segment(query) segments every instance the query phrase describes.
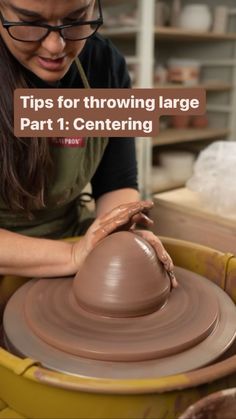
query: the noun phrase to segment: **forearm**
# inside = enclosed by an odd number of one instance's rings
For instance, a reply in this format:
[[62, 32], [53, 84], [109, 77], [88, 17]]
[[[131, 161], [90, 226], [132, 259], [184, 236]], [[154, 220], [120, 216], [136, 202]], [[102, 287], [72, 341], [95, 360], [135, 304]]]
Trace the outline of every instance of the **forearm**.
[[[30, 277], [51, 277], [72, 275], [76, 273], [80, 264], [80, 259], [83, 260], [86, 252], [86, 247], [82, 241], [77, 243], [76, 248], [77, 258], [74, 257], [74, 250], [71, 243], [67, 242], [37, 238], [33, 238], [8, 231], [0, 228], [0, 275], [16, 275]], [[116, 206], [125, 203], [139, 200], [139, 193], [133, 189], [121, 189], [104, 195], [97, 200], [97, 216], [100, 216], [108, 212]]]
[[51, 277], [71, 275], [75, 273], [76, 269], [72, 261], [72, 247], [71, 243], [61, 241], [57, 241], [45, 239], [33, 238], [10, 232], [6, 230], [0, 229], [0, 275], [16, 275], [30, 277]]
[[101, 216], [105, 214], [114, 208], [122, 204], [138, 201], [140, 200], [139, 192], [137, 190], [129, 188], [124, 188], [126, 189], [121, 189], [110, 192], [103, 195], [97, 200], [96, 205], [96, 217]]

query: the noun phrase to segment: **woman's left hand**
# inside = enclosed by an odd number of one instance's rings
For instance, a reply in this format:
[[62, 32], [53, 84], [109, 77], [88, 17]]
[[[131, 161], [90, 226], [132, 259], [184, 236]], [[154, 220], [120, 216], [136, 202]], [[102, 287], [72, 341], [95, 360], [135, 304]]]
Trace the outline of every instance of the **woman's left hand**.
[[173, 270], [174, 268], [172, 260], [159, 239], [155, 234], [150, 231], [136, 229], [136, 224], [141, 225], [141, 224], [147, 227], [151, 226], [154, 222], [144, 213], [153, 207], [153, 203], [150, 201], [138, 201], [119, 205], [104, 215], [97, 217], [84, 236], [78, 243], [73, 243], [72, 256], [72, 260], [77, 272], [85, 259], [91, 251], [102, 239], [111, 234], [118, 231], [130, 231], [144, 238], [155, 250], [158, 258], [163, 264], [170, 278], [172, 287], [177, 287], [177, 282]]
[[134, 233], [140, 236], [145, 240], [153, 247], [156, 252], [158, 259], [163, 263], [164, 267], [168, 274], [171, 282], [172, 288], [176, 288], [178, 287], [178, 283], [175, 276], [174, 271], [174, 267], [172, 259], [166, 251], [161, 241], [153, 232], [145, 230], [135, 230]]
[[[171, 258], [165, 249], [162, 243], [158, 237], [152, 232], [147, 230], [136, 229], [136, 225], [150, 227], [153, 225], [153, 221], [142, 211], [149, 210], [153, 206], [153, 202], [147, 201], [147, 208], [143, 207], [141, 202], [132, 204], [118, 206], [114, 211], [115, 213], [112, 219], [108, 221], [106, 215], [103, 219], [103, 223], [100, 222], [100, 227], [105, 228], [108, 233], [108, 224], [113, 233], [119, 231], [131, 231], [140, 236], [150, 244], [154, 249], [156, 253], [159, 260], [163, 263], [164, 267], [168, 274], [170, 278], [172, 288], [177, 288], [178, 284], [174, 272], [174, 267], [173, 262]], [[129, 206], [131, 210], [136, 204], [136, 212], [138, 209], [137, 204], [140, 205], [139, 211], [133, 215], [131, 211], [126, 211]], [[113, 224], [112, 229], [110, 226]]]

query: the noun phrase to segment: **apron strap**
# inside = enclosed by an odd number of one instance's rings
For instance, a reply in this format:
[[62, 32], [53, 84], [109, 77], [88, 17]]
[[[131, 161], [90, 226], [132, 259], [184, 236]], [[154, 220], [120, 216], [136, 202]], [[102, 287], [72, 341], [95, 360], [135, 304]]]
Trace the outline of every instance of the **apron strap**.
[[[82, 65], [80, 60], [77, 55], [76, 59], [75, 57], [75, 62], [79, 73], [83, 83], [84, 87], [85, 88], [89, 89], [91, 88], [89, 82]], [[98, 137], [100, 139], [103, 137], [100, 137], [102, 136]]]
[[75, 62], [77, 66], [78, 71], [81, 77], [82, 81], [84, 85], [84, 88], [86, 88], [90, 89], [90, 86], [86, 75], [82, 65], [78, 57], [76, 57]]

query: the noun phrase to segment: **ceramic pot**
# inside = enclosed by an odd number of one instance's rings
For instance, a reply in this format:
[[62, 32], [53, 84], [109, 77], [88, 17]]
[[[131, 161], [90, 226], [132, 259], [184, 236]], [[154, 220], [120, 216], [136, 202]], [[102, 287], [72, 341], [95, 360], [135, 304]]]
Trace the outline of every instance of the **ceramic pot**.
[[191, 120], [191, 116], [189, 115], [173, 115], [171, 118], [171, 124], [173, 128], [179, 129], [183, 129], [187, 128], [190, 124]]
[[234, 419], [236, 416], [236, 388], [231, 388], [214, 393], [202, 399], [190, 407], [181, 415], [179, 419], [196, 419], [194, 418], [203, 419], [216, 419], [220, 418], [229, 419]]
[[179, 182], [186, 182], [190, 178], [192, 174], [195, 157], [193, 153], [182, 151], [175, 151], [171, 152], [164, 152], [160, 153], [160, 161], [162, 165], [167, 171], [170, 179]]
[[209, 121], [207, 115], [201, 115], [197, 116], [193, 116], [191, 120], [191, 123], [192, 127], [199, 128], [207, 128], [209, 124]]
[[200, 77], [200, 62], [196, 60], [185, 59], [181, 58], [171, 58], [168, 62], [168, 81], [172, 83], [178, 83], [191, 86], [194, 85], [198, 84]]
[[180, 27], [186, 29], [193, 31], [205, 32], [210, 30], [212, 22], [212, 16], [210, 10], [208, 6], [204, 4], [192, 4], [184, 7], [180, 15], [179, 24]]
[[213, 26], [212, 31], [216, 33], [225, 33], [227, 32], [227, 28], [229, 16], [229, 10], [227, 6], [222, 5], [215, 7], [214, 12]]
[[170, 9], [166, 2], [162, 1], [158, 1], [155, 5], [155, 25], [160, 26], [165, 26], [168, 22], [170, 14]]

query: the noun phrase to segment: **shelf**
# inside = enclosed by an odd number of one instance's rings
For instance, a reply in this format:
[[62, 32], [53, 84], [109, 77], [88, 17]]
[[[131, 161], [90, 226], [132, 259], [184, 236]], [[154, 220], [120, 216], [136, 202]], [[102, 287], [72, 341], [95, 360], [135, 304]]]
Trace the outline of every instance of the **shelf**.
[[159, 133], [158, 137], [154, 138], [152, 142], [153, 146], [158, 145], [160, 146], [165, 145], [181, 143], [196, 141], [205, 140], [214, 140], [222, 138], [226, 138], [230, 133], [228, 129], [215, 129], [211, 128], [199, 129], [194, 128], [184, 129], [175, 129], [167, 129], [164, 131]]
[[155, 88], [179, 89], [183, 89], [202, 88], [209, 92], [220, 91], [218, 92], [225, 91], [229, 91], [233, 89], [233, 85], [229, 83], [225, 83], [220, 81], [208, 81], [199, 84], [190, 86], [186, 85], [170, 83], [164, 84], [155, 84]]
[[166, 182], [165, 187], [164, 185], [157, 188], [156, 187], [152, 187], [152, 182], [151, 185], [151, 191], [152, 195], [154, 195], [158, 193], [166, 192], [171, 190], [180, 188], [184, 187], [186, 182], [175, 181], [173, 180], [168, 180], [170, 181]]
[[134, 65], [132, 64], [136, 65], [139, 64], [139, 60], [137, 56], [125, 56], [125, 58], [127, 65]]
[[167, 40], [182, 41], [230, 41], [228, 40], [236, 41], [236, 33], [225, 33], [227, 34], [208, 32], [203, 32], [191, 31], [179, 28], [169, 27], [156, 27], [155, 30], [156, 37], [160, 40], [164, 40], [169, 41]]
[[[137, 59], [130, 57], [126, 61], [130, 66], [131, 75], [137, 88], [147, 85], [157, 89], [177, 89], [182, 89], [187, 93], [187, 89], [204, 89], [207, 93], [207, 105], [206, 109], [209, 115], [209, 128], [196, 128], [192, 126], [186, 129], [162, 128], [160, 133], [150, 141], [142, 141], [142, 147], [138, 148], [138, 160], [140, 172], [140, 185], [145, 197], [148, 197], [151, 188], [150, 169], [152, 153], [160, 149], [154, 150], [151, 146], [169, 149], [186, 149], [197, 153], [211, 142], [221, 139], [225, 140], [235, 137], [235, 131], [234, 116], [232, 111], [235, 107], [236, 95], [236, 89], [234, 81], [234, 75], [236, 67], [236, 27], [232, 26], [234, 22], [228, 22], [227, 29], [232, 31], [226, 33], [202, 32], [167, 26], [154, 26], [153, 8], [155, 0], [150, 1], [151, 8], [146, 0], [129, 0], [132, 4], [131, 9], [135, 10], [134, 1], [136, 1], [139, 13], [137, 14], [138, 22], [133, 21], [130, 27], [127, 21], [118, 18], [123, 7], [113, 9], [113, 15], [117, 21], [113, 25], [101, 27], [100, 33], [106, 37], [112, 39], [117, 46], [127, 54], [137, 54]], [[193, 86], [166, 83], [162, 84], [155, 82], [155, 71], [154, 66], [156, 58], [159, 64], [166, 63], [175, 53], [180, 58], [198, 59], [203, 70], [203, 76], [197, 85]], [[182, 187], [184, 184], [170, 182], [170, 184], [163, 185], [153, 184], [156, 192]], [[102, 0], [104, 5], [117, 6], [130, 3], [125, 0]], [[226, 0], [226, 6], [230, 3], [229, 10], [234, 10], [234, 18], [236, 9], [232, 9], [233, 0]], [[207, 0], [206, 4], [211, 7], [214, 1]], [[165, 126], [165, 120], [160, 125]]]
[[123, 26], [125, 27], [109, 28], [104, 28], [99, 31], [101, 35], [105, 36], [106, 37], [117, 37], [120, 39], [134, 39], [138, 32], [138, 28], [136, 27], [127, 27]]
[[[176, 41], [212, 41], [236, 41], [236, 33], [228, 33], [224, 34], [220, 33], [191, 31], [178, 28], [170, 27], [156, 27], [154, 30], [156, 36], [158, 40], [167, 41], [171, 40]], [[104, 28], [100, 30], [100, 33], [105, 36], [117, 37], [122, 38], [131, 39], [135, 37], [139, 31], [138, 27], [125, 27], [109, 28]]]
[[[127, 0], [102, 0], [102, 6], [108, 6], [110, 7], [119, 5], [123, 3], [127, 3]], [[135, 4], [136, 0], [129, 0], [129, 3], [134, 2]]]

